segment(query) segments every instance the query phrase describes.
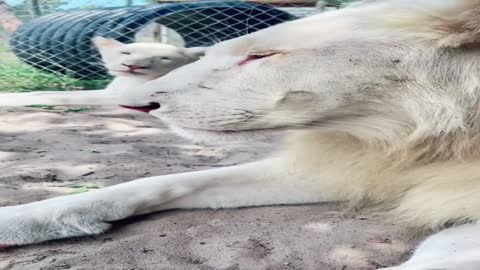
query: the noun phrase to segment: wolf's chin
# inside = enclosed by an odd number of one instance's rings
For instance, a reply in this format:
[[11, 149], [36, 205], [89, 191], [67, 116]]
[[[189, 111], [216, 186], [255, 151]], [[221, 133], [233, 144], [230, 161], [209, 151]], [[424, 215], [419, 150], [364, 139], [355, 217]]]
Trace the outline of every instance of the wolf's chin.
[[233, 143], [237, 143], [246, 142], [254, 140], [262, 140], [271, 137], [273, 132], [271, 131], [259, 130], [237, 131], [239, 132], [231, 131], [218, 131], [199, 129], [182, 127], [169, 124], [169, 128], [180, 136], [184, 138], [195, 142], [212, 144]]

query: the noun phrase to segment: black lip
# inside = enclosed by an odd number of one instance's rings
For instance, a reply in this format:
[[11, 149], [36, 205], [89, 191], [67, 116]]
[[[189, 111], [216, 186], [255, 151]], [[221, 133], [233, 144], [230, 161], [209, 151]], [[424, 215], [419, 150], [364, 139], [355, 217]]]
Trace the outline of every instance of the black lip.
[[[138, 66], [137, 69], [146, 69], [150, 68], [150, 66]], [[129, 65], [125, 64], [122, 63], [123, 66], [129, 67]]]
[[155, 102], [150, 102], [149, 105], [145, 106], [137, 106], [139, 107], [134, 106], [118, 105], [121, 107], [132, 110], [143, 112], [147, 113], [153, 110], [159, 109], [161, 107], [159, 103]]
[[111, 70], [111, 72], [115, 72], [125, 74], [125, 73], [130, 74], [145, 75], [146, 75], [145, 73], [137, 72], [138, 71], [126, 70]]

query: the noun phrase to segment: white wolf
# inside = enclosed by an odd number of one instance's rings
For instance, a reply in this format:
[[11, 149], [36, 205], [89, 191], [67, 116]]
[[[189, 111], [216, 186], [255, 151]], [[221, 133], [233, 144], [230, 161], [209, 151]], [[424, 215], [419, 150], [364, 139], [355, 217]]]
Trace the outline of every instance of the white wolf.
[[182, 48], [166, 44], [156, 43], [137, 43], [125, 44], [115, 40], [101, 37], [94, 37], [93, 41], [100, 53], [103, 61], [110, 74], [116, 76], [106, 89], [98, 90], [72, 91], [59, 92], [61, 91], [41, 91], [25, 93], [9, 93], [0, 95], [0, 106], [21, 106], [37, 104], [58, 105], [118, 105], [123, 95], [128, 95], [128, 91], [133, 91], [140, 85], [145, 82], [161, 77], [174, 69], [197, 60], [203, 55], [205, 48], [201, 47], [186, 48]]
[[413, 270], [439, 269], [450, 270], [480, 270], [480, 101], [480, 0], [474, 0], [392, 0], [388, 1], [369, 1], [363, 4], [276, 26], [212, 46], [201, 60], [170, 72], [160, 79], [148, 82], [130, 96], [124, 103], [130, 106], [144, 106], [154, 102], [162, 106], [149, 113], [160, 118], [181, 134], [196, 139], [222, 140], [247, 138], [276, 130], [290, 130], [292, 134], [284, 148], [271, 158], [243, 165], [202, 171], [146, 178], [85, 193], [0, 209], [0, 243], [4, 245], [20, 245], [67, 237], [102, 233], [110, 227], [109, 222], [144, 213], [179, 208], [217, 208], [265, 205], [312, 203], [328, 201], [348, 201], [381, 209], [409, 225], [419, 228], [440, 228], [448, 223], [456, 226], [433, 235], [422, 244], [407, 263], [390, 269]]

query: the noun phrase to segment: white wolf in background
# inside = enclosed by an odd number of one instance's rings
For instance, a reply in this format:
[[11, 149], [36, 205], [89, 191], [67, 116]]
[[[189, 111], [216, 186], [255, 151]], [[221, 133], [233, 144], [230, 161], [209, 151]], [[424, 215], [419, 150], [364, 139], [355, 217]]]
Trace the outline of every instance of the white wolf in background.
[[0, 106], [21, 106], [37, 104], [58, 105], [118, 105], [119, 99], [129, 91], [134, 91], [141, 84], [148, 81], [159, 78], [174, 69], [197, 60], [203, 55], [205, 48], [200, 47], [186, 48], [181, 48], [166, 44], [156, 43], [138, 43], [124, 44], [118, 41], [101, 37], [96, 37], [92, 39], [100, 53], [103, 61], [110, 74], [115, 76], [112, 82], [108, 85], [106, 89], [98, 90], [72, 91], [41, 91], [25, 93], [9, 93], [0, 95]]
[[373, 206], [410, 226], [421, 228], [441, 229], [445, 224], [455, 225], [428, 238], [405, 264], [390, 269], [399, 270], [480, 270], [480, 109], [480, 0], [392, 0], [388, 1], [370, 1], [347, 8], [283, 24], [215, 45], [198, 61], [178, 69], [133, 91], [123, 104], [135, 107], [158, 103], [149, 113], [163, 120], [182, 135], [197, 139], [221, 140], [246, 138], [278, 130], [288, 130], [292, 133], [281, 151], [268, 159], [239, 166], [146, 178], [81, 194], [60, 197], [23, 205], [0, 208], [0, 243], [6, 246], [36, 243], [52, 239], [101, 233], [109, 228], [109, 222], [144, 213], [179, 208], [217, 208], [341, 201]]

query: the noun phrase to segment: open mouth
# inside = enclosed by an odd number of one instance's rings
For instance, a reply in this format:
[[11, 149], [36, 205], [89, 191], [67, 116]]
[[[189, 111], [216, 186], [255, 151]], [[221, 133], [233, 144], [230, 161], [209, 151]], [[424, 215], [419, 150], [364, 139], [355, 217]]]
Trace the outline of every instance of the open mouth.
[[159, 109], [161, 107], [159, 103], [155, 102], [150, 102], [149, 105], [143, 106], [133, 106], [119, 105], [120, 107], [132, 110], [143, 112], [147, 113], [153, 110]]

